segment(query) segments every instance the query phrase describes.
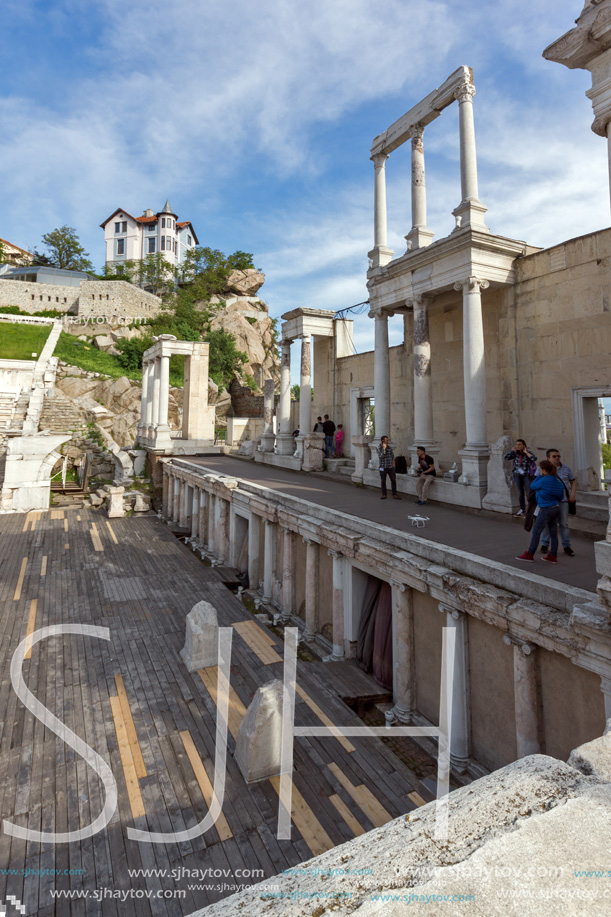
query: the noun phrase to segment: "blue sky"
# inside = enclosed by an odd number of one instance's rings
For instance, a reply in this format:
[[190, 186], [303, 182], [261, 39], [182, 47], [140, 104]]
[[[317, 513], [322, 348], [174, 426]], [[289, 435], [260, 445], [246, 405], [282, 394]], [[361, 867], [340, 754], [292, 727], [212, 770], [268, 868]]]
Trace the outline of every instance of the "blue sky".
[[[476, 86], [475, 109], [481, 199], [488, 207], [487, 223], [493, 231], [544, 246], [609, 225], [607, 158], [604, 140], [591, 133], [592, 109], [584, 94], [591, 77], [542, 60], [542, 49], [569, 29], [582, 8], [581, 0], [515, 0], [444, 2], [437, 0], [193, 0], [93, 0], [4, 0], [0, 47], [0, 173], [4, 177], [0, 236], [26, 248], [39, 244], [43, 233], [64, 223], [75, 227], [98, 269], [103, 262], [103, 234], [98, 224], [120, 205], [136, 216], [148, 207], [158, 211], [167, 197], [180, 218], [193, 221], [201, 243], [224, 251], [249, 250], [268, 278], [262, 292], [273, 316], [300, 305], [340, 309], [366, 299], [365, 274], [373, 233], [373, 167], [369, 159], [370, 141], [462, 64], [473, 66]], [[426, 129], [425, 146], [430, 226], [440, 238], [452, 228], [451, 210], [460, 202], [457, 105]], [[387, 162], [390, 245], [401, 253], [410, 223], [408, 148], [401, 148]], [[372, 348], [372, 323], [365, 316], [354, 326], [357, 350]], [[392, 325], [390, 342], [399, 340], [400, 329]]]

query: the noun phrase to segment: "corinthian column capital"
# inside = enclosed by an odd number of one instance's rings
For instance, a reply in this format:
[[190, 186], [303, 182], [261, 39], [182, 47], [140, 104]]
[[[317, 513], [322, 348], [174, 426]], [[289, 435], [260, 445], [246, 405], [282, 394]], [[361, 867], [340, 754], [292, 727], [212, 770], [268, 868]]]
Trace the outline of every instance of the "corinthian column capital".
[[476, 92], [474, 85], [471, 83], [465, 82], [457, 89], [454, 95], [459, 104], [459, 105], [465, 102], [472, 102], [474, 96]]
[[454, 288], [456, 291], [479, 292], [488, 288], [489, 286], [489, 281], [485, 279], [481, 279], [474, 276], [470, 276], [463, 281], [458, 281], [454, 283]]

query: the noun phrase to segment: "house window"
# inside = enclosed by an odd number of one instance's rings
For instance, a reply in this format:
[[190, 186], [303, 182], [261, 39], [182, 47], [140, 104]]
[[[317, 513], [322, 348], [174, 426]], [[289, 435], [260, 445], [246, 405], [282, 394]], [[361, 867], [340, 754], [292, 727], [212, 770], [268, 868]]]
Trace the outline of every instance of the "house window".
[[165, 228], [166, 226], [166, 218], [162, 218], [161, 222], [162, 228]]
[[166, 250], [171, 252], [172, 250], [172, 242], [171, 237], [167, 236], [166, 239]]
[[119, 233], [128, 231], [127, 230], [127, 224], [126, 220], [121, 222], [115, 222], [115, 233]]
[[148, 253], [155, 253], [156, 243], [156, 239], [154, 238], [149, 238], [148, 241]]
[[118, 239], [117, 242], [117, 254], [120, 255], [124, 255], [125, 253], [125, 239]]
[[187, 242], [188, 246], [191, 246], [192, 244], [192, 240], [191, 236], [188, 235], [187, 238]]
[[178, 253], [177, 252], [177, 240], [174, 240], [174, 254]]
[[155, 223], [151, 223], [150, 225], [149, 223], [148, 230], [151, 231], [156, 231], [156, 227]]
[[161, 251], [165, 251], [165, 236], [161, 236], [161, 241], [160, 239], [161, 245]]
[[115, 233], [120, 233], [121, 231], [121, 223], [119, 222], [115, 222]]

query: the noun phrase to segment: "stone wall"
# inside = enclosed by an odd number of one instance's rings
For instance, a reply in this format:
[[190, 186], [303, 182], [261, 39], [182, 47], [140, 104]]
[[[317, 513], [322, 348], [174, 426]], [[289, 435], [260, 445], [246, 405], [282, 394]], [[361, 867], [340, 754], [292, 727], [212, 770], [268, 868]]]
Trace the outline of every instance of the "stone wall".
[[236, 417], [243, 417], [262, 418], [264, 398], [262, 393], [257, 393], [251, 389], [248, 385], [243, 385], [235, 378], [231, 383], [228, 390], [231, 396], [233, 410]]
[[9, 280], [0, 280], [0, 306], [16, 306], [26, 312], [31, 313], [47, 309], [52, 309], [66, 313], [71, 310], [76, 313], [79, 299], [79, 288], [50, 284], [28, 283]]
[[119, 319], [134, 318], [150, 319], [161, 310], [162, 304], [159, 298], [125, 281], [83, 281], [78, 287], [4, 280], [0, 280], [0, 306], [17, 306], [24, 311], [31, 313], [47, 309], [78, 315], [80, 319], [106, 317], [109, 323], [117, 323]]

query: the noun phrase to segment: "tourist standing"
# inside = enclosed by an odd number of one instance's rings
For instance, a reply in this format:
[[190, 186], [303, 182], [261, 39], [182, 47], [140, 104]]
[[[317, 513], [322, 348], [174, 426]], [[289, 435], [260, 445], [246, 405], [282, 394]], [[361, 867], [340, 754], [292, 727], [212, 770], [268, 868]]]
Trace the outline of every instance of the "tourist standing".
[[394, 453], [389, 444], [388, 436], [382, 436], [379, 445], [377, 449], [379, 462], [378, 462], [381, 481], [382, 496], [379, 498], [383, 500], [387, 499], [386, 476], [390, 478], [392, 494], [393, 499], [402, 499], [397, 495], [396, 484], [395, 461]]
[[553, 563], [557, 563], [557, 555], [558, 539], [557, 528], [560, 515], [560, 501], [564, 493], [564, 486], [561, 480], [556, 476], [556, 467], [547, 459], [541, 462], [539, 467], [540, 473], [531, 483], [531, 491], [535, 492], [537, 501], [538, 511], [532, 531], [531, 541], [528, 550], [515, 558], [521, 561], [528, 562], [533, 562], [542, 532], [548, 527], [550, 535], [550, 551], [541, 559]]
[[344, 436], [343, 425], [338, 423], [337, 430], [335, 436], [335, 441], [336, 457], [342, 457], [343, 454], [342, 449], [342, 444]]
[[322, 416], [318, 416], [315, 424], [313, 430], [313, 432], [323, 432], [323, 423]]
[[[575, 506], [577, 485], [577, 479], [569, 466], [562, 463], [559, 449], [554, 448], [546, 450], [546, 456], [555, 468], [558, 479], [562, 482], [564, 490], [560, 503], [560, 513], [559, 520], [560, 538], [565, 554], [572, 557], [575, 553], [571, 545], [571, 539], [568, 521], [571, 505]], [[541, 542], [541, 550], [547, 553], [550, 542], [550, 533], [548, 529], [543, 531]]]
[[418, 478], [416, 484], [418, 499], [416, 502], [419, 505], [426, 505], [429, 491], [433, 483], [436, 476], [436, 471], [433, 457], [427, 455], [424, 447], [417, 447], [417, 453], [418, 463], [417, 472]]
[[329, 415], [325, 413], [322, 430], [325, 437], [325, 457], [329, 458], [329, 454], [333, 454], [333, 438], [336, 430], [335, 423], [329, 419]]
[[526, 502], [530, 489], [530, 481], [534, 477], [536, 468], [537, 458], [535, 454], [527, 448], [526, 442], [522, 439], [517, 439], [514, 448], [505, 454], [504, 460], [510, 460], [514, 463], [512, 469], [514, 482], [518, 493], [520, 509], [515, 516], [521, 516], [525, 515], [526, 509]]

